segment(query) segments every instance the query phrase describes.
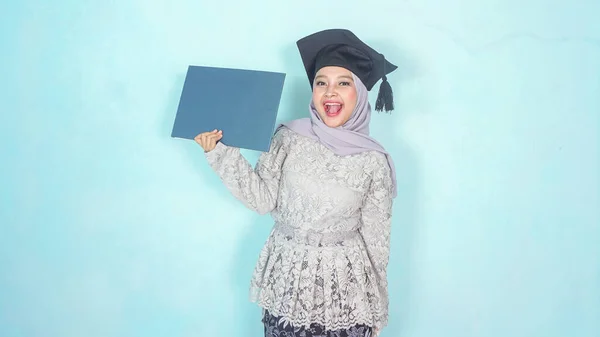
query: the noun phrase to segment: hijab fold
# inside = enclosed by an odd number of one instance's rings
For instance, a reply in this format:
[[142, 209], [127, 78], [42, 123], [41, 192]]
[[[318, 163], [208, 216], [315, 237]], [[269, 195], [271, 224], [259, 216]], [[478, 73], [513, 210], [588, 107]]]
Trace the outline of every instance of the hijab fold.
[[338, 155], [342, 156], [355, 154], [374, 150], [383, 153], [386, 157], [391, 170], [391, 175], [393, 186], [393, 197], [395, 198], [397, 194], [395, 167], [392, 159], [389, 153], [374, 139], [369, 134], [370, 132], [369, 127], [371, 115], [371, 108], [368, 98], [368, 90], [362, 82], [356, 75], [352, 74], [357, 91], [357, 100], [355, 108], [349, 120], [343, 125], [336, 128], [332, 128], [326, 125], [322, 120], [312, 100], [309, 105], [310, 117], [293, 120], [279, 125], [276, 131], [284, 126], [299, 134], [319, 141]]

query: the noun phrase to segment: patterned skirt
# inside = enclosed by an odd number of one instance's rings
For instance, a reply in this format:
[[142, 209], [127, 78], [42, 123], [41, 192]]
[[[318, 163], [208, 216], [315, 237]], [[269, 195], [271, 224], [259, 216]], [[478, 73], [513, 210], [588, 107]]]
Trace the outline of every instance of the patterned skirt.
[[268, 310], [264, 310], [264, 313], [262, 321], [264, 325], [264, 331], [265, 337], [372, 337], [372, 328], [365, 325], [357, 325], [353, 326], [348, 329], [332, 330], [327, 330], [321, 325], [314, 323], [307, 329], [304, 327], [295, 327], [293, 326], [283, 318], [271, 315]]

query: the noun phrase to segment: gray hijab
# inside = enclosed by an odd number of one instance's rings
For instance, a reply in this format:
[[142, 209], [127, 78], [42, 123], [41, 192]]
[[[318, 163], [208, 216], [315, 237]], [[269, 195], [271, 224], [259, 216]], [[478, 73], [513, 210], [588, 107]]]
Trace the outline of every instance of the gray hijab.
[[314, 105], [312, 98], [309, 106], [310, 114], [310, 118], [303, 118], [290, 121], [279, 125], [277, 130], [283, 126], [285, 126], [299, 134], [319, 141], [338, 155], [342, 156], [355, 154], [367, 151], [375, 150], [383, 153], [386, 157], [391, 170], [393, 185], [393, 197], [395, 198], [397, 194], [395, 167], [392, 158], [378, 142], [369, 136], [369, 128], [371, 113], [371, 108], [368, 98], [368, 91], [362, 82], [356, 75], [352, 74], [357, 90], [357, 100], [355, 108], [349, 120], [343, 125], [336, 128], [332, 128], [326, 125], [321, 119], [319, 114]]

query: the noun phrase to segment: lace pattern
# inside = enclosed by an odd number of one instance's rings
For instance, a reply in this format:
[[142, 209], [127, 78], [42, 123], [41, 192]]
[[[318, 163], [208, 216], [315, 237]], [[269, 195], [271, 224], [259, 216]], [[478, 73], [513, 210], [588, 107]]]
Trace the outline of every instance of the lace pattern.
[[254, 169], [238, 150], [219, 143], [214, 150], [206, 154], [209, 163], [231, 193], [247, 207], [261, 214], [270, 213], [276, 223], [259, 255], [250, 283], [250, 299], [273, 314], [287, 319], [295, 326], [309, 327], [314, 323], [322, 325], [328, 330], [348, 329], [360, 323], [380, 331], [388, 322], [387, 266], [389, 255], [392, 197], [392, 180], [385, 156], [375, 151], [347, 156], [338, 156], [317, 141], [301, 136], [284, 127], [274, 136], [270, 151], [261, 155]]
[[300, 327], [293, 326], [286, 317], [280, 317], [274, 316], [267, 310], [265, 310], [263, 315], [262, 322], [264, 326], [264, 333], [265, 337], [372, 337], [372, 328], [364, 325], [356, 325], [352, 326], [347, 329], [333, 330], [328, 330], [322, 325], [314, 323], [307, 327], [302, 326]]

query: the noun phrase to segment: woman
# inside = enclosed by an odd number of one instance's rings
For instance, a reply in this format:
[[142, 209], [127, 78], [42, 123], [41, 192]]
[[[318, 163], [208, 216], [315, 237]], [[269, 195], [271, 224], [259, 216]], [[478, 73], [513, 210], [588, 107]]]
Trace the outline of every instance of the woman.
[[349, 31], [336, 29], [323, 31], [307, 36], [297, 42], [313, 92], [310, 104], [310, 117], [289, 122], [278, 127], [273, 138], [270, 151], [261, 155], [254, 170], [238, 149], [221, 144], [222, 131], [215, 131], [199, 134], [195, 139], [204, 149], [209, 163], [232, 194], [249, 208], [261, 214], [271, 213], [275, 224], [261, 252], [251, 282], [249, 298], [263, 308], [265, 333], [268, 337], [291, 336], [377, 336], [388, 320], [387, 268], [389, 254], [392, 202], [396, 192], [394, 166], [389, 154], [368, 134], [371, 110], [367, 93], [379, 79], [383, 78], [376, 109], [392, 110], [391, 89], [384, 76], [397, 68]]

